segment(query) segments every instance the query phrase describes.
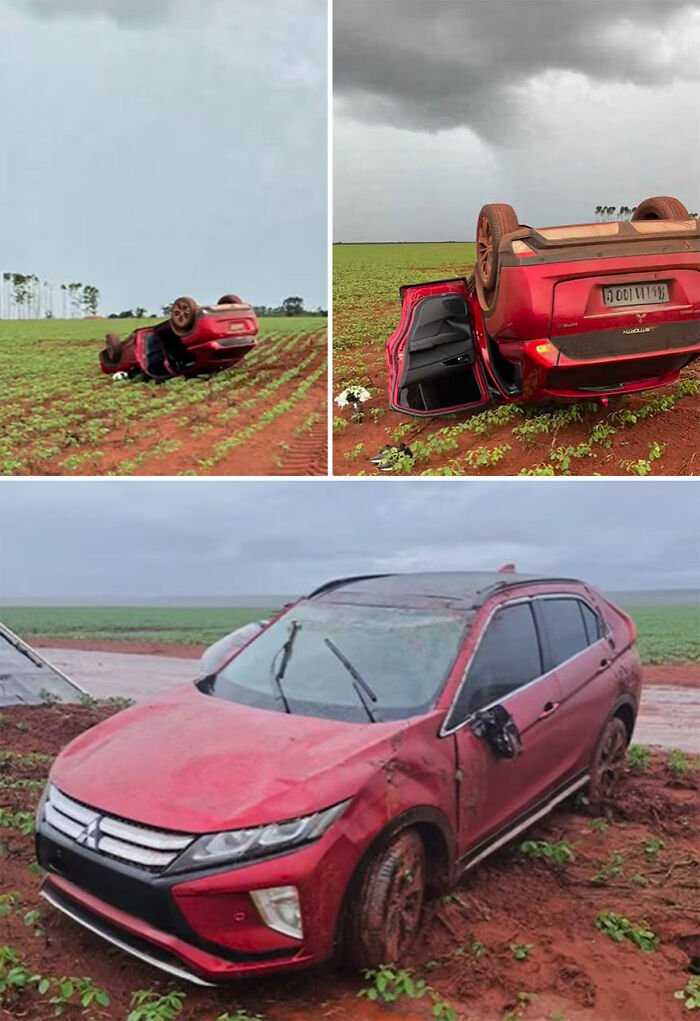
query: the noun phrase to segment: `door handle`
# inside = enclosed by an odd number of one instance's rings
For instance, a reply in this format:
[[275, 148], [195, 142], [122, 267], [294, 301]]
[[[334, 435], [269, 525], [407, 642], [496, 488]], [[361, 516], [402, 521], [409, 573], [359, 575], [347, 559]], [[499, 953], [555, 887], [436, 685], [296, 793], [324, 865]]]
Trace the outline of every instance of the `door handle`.
[[558, 708], [560, 704], [559, 702], [548, 701], [544, 706], [538, 718], [540, 720], [544, 719], [548, 717], [554, 713]]

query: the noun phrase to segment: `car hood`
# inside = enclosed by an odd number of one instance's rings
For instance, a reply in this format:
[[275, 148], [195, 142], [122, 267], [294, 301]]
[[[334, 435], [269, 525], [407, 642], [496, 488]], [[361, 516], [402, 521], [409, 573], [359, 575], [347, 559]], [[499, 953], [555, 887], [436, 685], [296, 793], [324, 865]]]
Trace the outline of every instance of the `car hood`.
[[51, 770], [50, 779], [63, 793], [102, 811], [159, 828], [202, 833], [288, 819], [324, 808], [354, 795], [369, 775], [395, 754], [397, 736], [411, 721], [368, 724], [349, 723], [252, 708], [202, 694], [190, 683], [157, 700], [120, 713], [79, 736], [60, 753]]

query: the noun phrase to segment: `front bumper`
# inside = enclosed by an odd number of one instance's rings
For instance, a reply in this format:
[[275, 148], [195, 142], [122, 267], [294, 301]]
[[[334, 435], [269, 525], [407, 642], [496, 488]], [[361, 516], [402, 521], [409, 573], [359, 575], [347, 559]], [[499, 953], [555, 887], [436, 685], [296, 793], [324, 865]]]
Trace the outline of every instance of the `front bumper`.
[[[191, 981], [210, 984], [235, 976], [301, 968], [323, 961], [332, 956], [337, 922], [343, 895], [357, 861], [357, 851], [341, 830], [327, 832], [321, 839], [291, 853], [232, 867], [170, 875], [136, 868], [76, 844], [41, 819], [36, 832], [37, 859], [48, 874], [41, 893], [48, 902], [90, 930], [152, 965]], [[250, 896], [250, 891], [284, 885], [296, 886], [300, 895], [304, 935], [303, 940], [294, 939], [265, 926]]]

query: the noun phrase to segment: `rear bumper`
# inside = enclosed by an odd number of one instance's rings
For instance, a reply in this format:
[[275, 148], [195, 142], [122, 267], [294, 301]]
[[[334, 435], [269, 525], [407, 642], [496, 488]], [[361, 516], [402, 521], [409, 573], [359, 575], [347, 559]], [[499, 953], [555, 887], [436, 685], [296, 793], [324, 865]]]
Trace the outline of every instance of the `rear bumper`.
[[[552, 342], [545, 338], [540, 341], [531, 341], [520, 345], [524, 379], [523, 395], [531, 400], [549, 397], [583, 399], [587, 396], [617, 395], [655, 388], [673, 383], [682, 369], [700, 355], [700, 343], [674, 350], [666, 350], [582, 359], [572, 359], [561, 352]], [[502, 353], [513, 361], [515, 345], [508, 345], [509, 350]]]

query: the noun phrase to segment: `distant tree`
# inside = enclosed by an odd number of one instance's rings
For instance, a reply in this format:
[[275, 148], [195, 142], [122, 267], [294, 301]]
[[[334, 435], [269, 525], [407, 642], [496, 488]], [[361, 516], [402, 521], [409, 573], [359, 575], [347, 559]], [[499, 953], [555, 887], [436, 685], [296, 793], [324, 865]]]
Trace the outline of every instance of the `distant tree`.
[[161, 306], [161, 310], [163, 317], [168, 318], [170, 317], [172, 310], [172, 303], [165, 305]]
[[62, 316], [64, 319], [67, 318], [67, 286], [64, 282], [60, 285], [60, 289], [62, 292]]
[[143, 318], [147, 316], [147, 310], [142, 307], [137, 307], [133, 312], [133, 317], [139, 319]]
[[285, 299], [282, 304], [282, 309], [285, 316], [301, 315], [304, 311], [304, 305], [303, 298], [298, 296], [293, 296]]

